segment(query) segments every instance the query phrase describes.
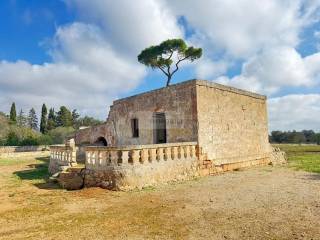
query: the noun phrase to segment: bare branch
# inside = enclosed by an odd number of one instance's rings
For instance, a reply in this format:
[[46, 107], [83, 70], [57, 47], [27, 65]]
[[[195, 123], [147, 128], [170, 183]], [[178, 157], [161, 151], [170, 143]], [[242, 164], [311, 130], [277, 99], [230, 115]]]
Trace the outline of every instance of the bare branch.
[[174, 52], [172, 50], [171, 53], [167, 59], [166, 60], [172, 59], [171, 58]]
[[158, 67], [166, 76], [170, 76], [169, 75], [164, 69], [159, 66]]
[[187, 56], [183, 58], [178, 60], [176, 64], [175, 63], [176, 69], [171, 73], [171, 77], [175, 72], [177, 72], [179, 68], [178, 64], [183, 61], [190, 57], [191, 56]]

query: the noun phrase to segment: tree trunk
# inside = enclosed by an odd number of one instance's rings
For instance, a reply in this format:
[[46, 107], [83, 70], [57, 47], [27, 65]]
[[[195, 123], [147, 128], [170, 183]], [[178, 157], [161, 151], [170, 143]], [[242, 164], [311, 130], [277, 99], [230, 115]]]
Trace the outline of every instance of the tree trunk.
[[171, 78], [172, 76], [170, 74], [168, 77], [167, 75], [167, 81], [166, 86], [167, 88], [170, 84]]

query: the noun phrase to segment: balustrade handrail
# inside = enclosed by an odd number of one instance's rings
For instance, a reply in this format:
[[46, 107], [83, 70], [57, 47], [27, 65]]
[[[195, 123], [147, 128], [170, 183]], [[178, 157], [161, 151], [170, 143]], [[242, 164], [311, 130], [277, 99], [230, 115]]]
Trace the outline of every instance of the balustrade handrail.
[[156, 148], [170, 147], [179, 146], [187, 146], [196, 145], [199, 143], [195, 142], [177, 142], [175, 143], [170, 143], [156, 144], [138, 145], [132, 145], [114, 146], [116, 147], [110, 146], [87, 146], [86, 145], [85, 150], [92, 150], [96, 149], [101, 151], [106, 150], [138, 150]]
[[62, 151], [60, 150], [66, 150], [67, 151], [68, 150], [72, 150], [73, 148], [69, 146], [63, 145], [51, 145], [50, 147], [50, 151], [58, 150]]
[[90, 146], [86, 147], [86, 167], [91, 168], [98, 168], [104, 166], [113, 166], [127, 164], [135, 165], [139, 163], [143, 164], [146, 163], [158, 162], [174, 160], [193, 159], [197, 158], [196, 154], [196, 150], [197, 142], [182, 142], [180, 143], [157, 144], [143, 145], [136, 145], [113, 147], [108, 147]]

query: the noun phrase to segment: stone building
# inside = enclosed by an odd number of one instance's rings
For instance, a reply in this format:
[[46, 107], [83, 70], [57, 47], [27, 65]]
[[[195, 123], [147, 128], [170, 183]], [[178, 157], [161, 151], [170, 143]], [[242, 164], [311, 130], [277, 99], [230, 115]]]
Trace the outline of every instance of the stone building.
[[[81, 130], [75, 134], [75, 141], [77, 146], [94, 145], [86, 148], [86, 171], [88, 175], [86, 185], [107, 185], [120, 188], [138, 187], [179, 179], [185, 179], [199, 175], [207, 175], [215, 173], [253, 165], [267, 164], [276, 158], [279, 159], [280, 152], [274, 152], [268, 140], [268, 124], [266, 100], [265, 96], [203, 80], [192, 80], [115, 101], [111, 107], [106, 122], [101, 125]], [[188, 159], [182, 164], [174, 165], [165, 163], [159, 167], [160, 160], [167, 162], [175, 157]], [[138, 151], [135, 157], [134, 149]], [[149, 167], [144, 166], [147, 162]], [[154, 149], [154, 156], [151, 155]], [[98, 167], [104, 164], [105, 167]]]

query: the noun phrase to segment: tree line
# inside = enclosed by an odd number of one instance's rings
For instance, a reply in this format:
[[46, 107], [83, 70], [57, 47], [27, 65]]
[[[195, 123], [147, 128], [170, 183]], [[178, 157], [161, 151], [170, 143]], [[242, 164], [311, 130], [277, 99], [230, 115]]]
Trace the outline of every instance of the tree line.
[[42, 104], [40, 119], [40, 124], [39, 122], [37, 114], [34, 108], [31, 108], [27, 114], [24, 113], [22, 108], [17, 115], [16, 104], [12, 103], [9, 115], [0, 112], [0, 145], [45, 145], [62, 143], [66, 137], [82, 126], [91, 126], [100, 124], [103, 122], [88, 116], [80, 117], [80, 115], [75, 108], [72, 112], [65, 106], [61, 106], [57, 112], [54, 108], [47, 108], [46, 104]]
[[20, 113], [17, 115], [15, 103], [12, 103], [10, 111], [9, 119], [11, 124], [15, 124], [21, 127], [28, 127], [36, 131], [40, 130], [39, 131], [44, 134], [53, 129], [60, 127], [72, 127], [75, 129], [79, 129], [80, 126], [88, 126], [97, 125], [102, 123], [102, 121], [87, 116], [80, 118], [80, 115], [75, 108], [72, 112], [66, 107], [62, 105], [59, 110], [56, 112], [54, 108], [50, 108], [48, 112], [46, 104], [42, 104], [40, 124], [39, 126], [37, 115], [35, 109], [31, 108], [26, 116], [21, 108]]
[[293, 130], [295, 131], [272, 131], [270, 137], [269, 135], [270, 142], [275, 143], [295, 143], [299, 144], [303, 143], [308, 144], [316, 144], [320, 145], [320, 133], [317, 133], [312, 130], [307, 130], [297, 131]]

